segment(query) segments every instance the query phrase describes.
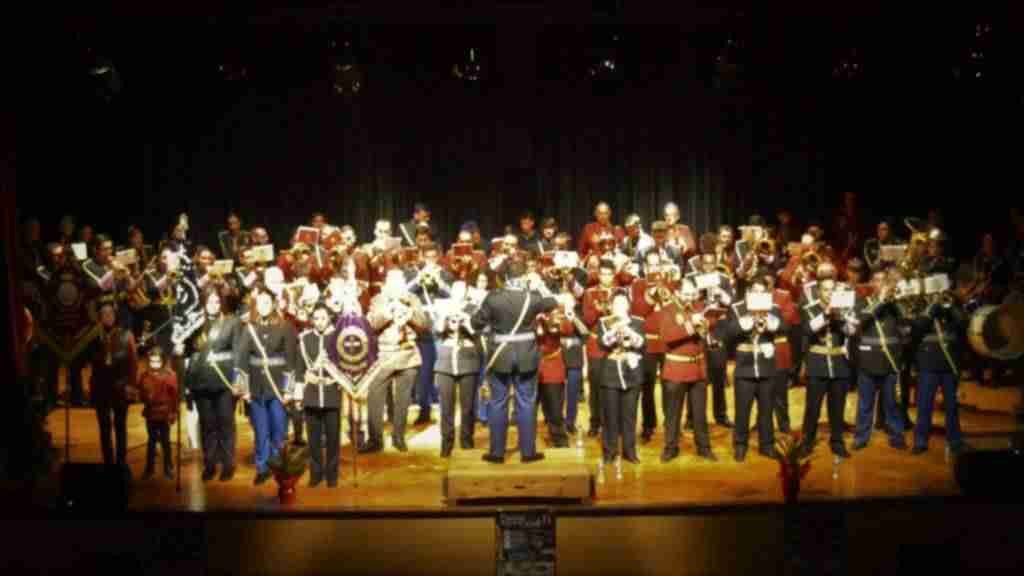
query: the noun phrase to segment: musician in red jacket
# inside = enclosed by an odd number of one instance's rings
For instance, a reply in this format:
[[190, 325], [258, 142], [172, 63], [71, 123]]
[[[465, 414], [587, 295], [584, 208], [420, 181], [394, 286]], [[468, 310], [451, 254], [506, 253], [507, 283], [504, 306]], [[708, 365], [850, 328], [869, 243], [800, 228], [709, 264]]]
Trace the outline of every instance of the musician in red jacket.
[[602, 404], [601, 400], [603, 391], [602, 380], [604, 371], [603, 367], [607, 354], [601, 347], [597, 339], [597, 325], [601, 318], [610, 314], [611, 299], [618, 291], [615, 281], [615, 266], [611, 260], [602, 260], [599, 266], [598, 285], [587, 289], [584, 293], [583, 302], [583, 321], [591, 335], [586, 344], [586, 352], [588, 363], [587, 377], [589, 381], [590, 426], [587, 436], [596, 437], [600, 434], [603, 422]]
[[679, 278], [674, 278], [666, 266], [664, 270], [659, 252], [653, 250], [646, 253], [644, 260], [644, 277], [635, 281], [631, 287], [631, 314], [644, 320], [645, 347], [643, 362], [643, 381], [641, 389], [642, 432], [641, 441], [645, 444], [650, 441], [657, 427], [657, 419], [654, 395], [655, 383], [658, 373], [662, 369], [667, 349], [660, 336], [659, 324], [663, 303], [661, 291], [675, 291]]
[[144, 405], [143, 416], [145, 418], [148, 437], [146, 456], [146, 466], [143, 479], [148, 479], [153, 476], [156, 456], [156, 446], [159, 442], [163, 458], [165, 479], [173, 479], [173, 471], [170, 438], [170, 427], [178, 418], [178, 385], [175, 373], [166, 364], [163, 351], [160, 346], [153, 346], [148, 353], [148, 365], [146, 371], [140, 376], [139, 387]]
[[708, 320], [703, 316], [704, 304], [698, 301], [698, 291], [691, 280], [684, 279], [678, 295], [680, 303], [669, 303], [658, 316], [660, 341], [667, 347], [662, 374], [663, 406], [666, 432], [664, 449], [661, 458], [662, 462], [668, 462], [679, 456], [680, 427], [684, 402], [688, 402], [690, 413], [694, 417], [695, 442], [698, 456], [711, 461], [718, 461], [710, 447], [707, 417], [707, 377], [703, 343], [709, 329]]
[[584, 228], [579, 237], [578, 246], [578, 251], [581, 258], [584, 258], [596, 249], [594, 239], [602, 232], [607, 232], [614, 235], [616, 245], [622, 242], [625, 235], [624, 230], [611, 224], [611, 207], [605, 202], [599, 202], [595, 208], [595, 221], [587, 224]]
[[566, 384], [566, 369], [562, 349], [562, 338], [572, 336], [575, 332], [573, 323], [566, 315], [565, 306], [560, 303], [559, 308], [537, 316], [536, 321], [537, 342], [541, 355], [539, 370], [539, 394], [545, 421], [555, 448], [568, 447], [568, 437], [562, 415], [562, 408]]

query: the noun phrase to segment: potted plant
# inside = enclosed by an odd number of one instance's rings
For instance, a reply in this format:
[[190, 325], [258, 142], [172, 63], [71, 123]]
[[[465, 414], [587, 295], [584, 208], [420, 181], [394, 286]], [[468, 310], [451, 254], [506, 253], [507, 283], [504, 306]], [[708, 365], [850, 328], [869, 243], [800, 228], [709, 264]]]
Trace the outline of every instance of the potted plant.
[[306, 471], [309, 460], [309, 452], [307, 447], [291, 447], [287, 440], [273, 457], [268, 460], [268, 465], [279, 487], [278, 493], [281, 504], [292, 504], [295, 499], [295, 486]]
[[803, 436], [800, 432], [794, 432], [789, 435], [781, 435], [776, 438], [777, 458], [780, 465], [780, 471], [779, 475], [782, 485], [785, 503], [795, 503], [800, 489], [800, 483], [810, 469], [811, 450], [807, 450], [805, 455]]

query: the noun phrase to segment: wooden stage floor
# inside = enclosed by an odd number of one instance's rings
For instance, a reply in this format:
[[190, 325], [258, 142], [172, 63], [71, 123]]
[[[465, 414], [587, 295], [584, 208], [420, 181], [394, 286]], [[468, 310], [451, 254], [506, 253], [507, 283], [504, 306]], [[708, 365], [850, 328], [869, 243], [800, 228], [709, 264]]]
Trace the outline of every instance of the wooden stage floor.
[[[717, 464], [695, 458], [692, 434], [684, 434], [681, 457], [667, 465], [659, 462], [664, 440], [658, 389], [659, 428], [653, 440], [640, 448], [641, 465], [623, 463], [621, 480], [612, 465], [596, 478], [596, 498], [590, 506], [626, 508], [764, 504], [782, 502], [777, 463], [758, 454], [756, 432], [751, 434], [751, 446], [744, 464], [733, 461], [731, 430], [711, 425], [711, 438]], [[441, 458], [438, 413], [435, 405], [430, 426], [410, 427], [407, 435], [408, 453], [402, 454], [388, 447], [383, 453], [357, 457], [358, 475], [354, 483], [351, 447], [343, 437], [341, 480], [337, 488], [308, 488], [303, 478], [296, 503], [290, 510], [309, 511], [443, 511], [455, 508], [443, 500], [442, 484], [449, 461]], [[888, 447], [886, 434], [875, 431], [868, 447], [842, 462], [834, 479], [831, 453], [827, 449], [828, 430], [824, 414], [819, 425], [819, 446], [801, 492], [803, 500], [832, 500], [949, 495], [958, 494], [951, 464], [945, 460], [941, 410], [936, 410], [929, 452], [919, 457]], [[238, 417], [238, 472], [232, 482], [201, 482], [201, 453], [183, 450], [182, 492], [175, 491], [175, 481], [161, 478], [135, 482], [129, 508], [139, 510], [242, 511], [278, 511], [274, 480], [255, 488], [252, 483], [255, 473], [252, 463], [253, 431], [244, 417]], [[1006, 448], [1007, 436], [1021, 428], [1010, 412], [981, 411], [962, 408], [961, 424], [969, 444], [980, 449]], [[96, 418], [92, 409], [71, 409], [71, 460], [77, 462], [101, 462]], [[147, 436], [139, 404], [131, 406], [128, 423], [128, 460], [135, 478], [140, 478], [144, 467]], [[570, 449], [597, 473], [601, 450], [597, 439], [584, 438], [583, 447]], [[51, 413], [48, 426], [63, 459], [65, 416], [63, 409]], [[799, 426], [803, 419], [805, 387], [790, 390], [791, 420]], [[487, 430], [478, 424], [474, 438], [479, 452], [487, 446]], [[856, 394], [849, 394], [846, 419], [853, 423]], [[579, 423], [587, 423], [586, 404], [580, 404]], [[547, 446], [542, 431], [537, 443], [542, 451]], [[516, 446], [515, 428], [510, 429], [510, 447]], [[415, 420], [418, 408], [410, 409], [409, 422]], [[55, 483], [49, 483], [49, 496], [56, 496]], [[508, 462], [518, 462], [518, 455], [510, 452]], [[732, 389], [726, 389], [731, 413]], [[852, 443], [852, 434], [846, 434], [848, 448]]]

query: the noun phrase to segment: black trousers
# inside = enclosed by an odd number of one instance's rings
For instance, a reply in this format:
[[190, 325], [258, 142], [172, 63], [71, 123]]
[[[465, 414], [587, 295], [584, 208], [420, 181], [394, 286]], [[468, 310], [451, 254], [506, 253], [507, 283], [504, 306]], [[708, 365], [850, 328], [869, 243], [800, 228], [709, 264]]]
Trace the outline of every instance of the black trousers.
[[792, 374], [791, 370], [781, 370], [780, 368], [777, 372], [773, 386], [773, 403], [775, 419], [778, 429], [782, 432], [789, 432], [791, 429], [791, 423], [789, 413], [789, 404], [788, 395]]
[[738, 377], [735, 381], [734, 389], [736, 417], [734, 432], [734, 449], [747, 448], [749, 435], [751, 411], [755, 398], [757, 402], [759, 446], [760, 450], [765, 451], [771, 450], [774, 446], [774, 436], [772, 422], [773, 389], [775, 384], [775, 377], [752, 378]]
[[[82, 374], [82, 370], [85, 364], [85, 355], [81, 353], [67, 368], [67, 389], [69, 393], [67, 399], [74, 404], [79, 405], [85, 402]], [[57, 403], [59, 380], [59, 369], [62, 365], [60, 358], [50, 350], [42, 346], [46, 351], [42, 353], [43, 357], [44, 368], [42, 368], [47, 388], [47, 394], [53, 406]]]
[[[728, 352], [724, 345], [706, 349], [706, 363], [708, 379], [712, 390], [713, 414], [716, 422], [721, 423], [728, 421], [726, 395]], [[689, 405], [684, 405], [686, 412], [686, 421], [688, 425], [693, 422], [693, 415], [689, 410]]]
[[[900, 408], [897, 412], [898, 418], [905, 427], [910, 423], [909, 414], [909, 404], [910, 396], [909, 387], [910, 375], [909, 371], [901, 371], [897, 384], [897, 401]], [[876, 422], [885, 422], [883, 407], [884, 402], [883, 402], [880, 394], [876, 404]], [[860, 380], [850, 380], [855, 382]]]
[[368, 442], [383, 446], [383, 417], [388, 393], [393, 381], [395, 388], [393, 395], [393, 409], [390, 413], [393, 437], [398, 438], [404, 438], [408, 412], [412, 399], [412, 390], [418, 376], [418, 367], [392, 372], [370, 384], [370, 389], [367, 400], [369, 437]]
[[707, 401], [707, 382], [680, 383], [662, 381], [662, 400], [665, 423], [665, 451], [679, 449], [680, 428], [684, 404], [688, 407], [689, 413], [693, 415], [694, 425], [695, 444], [698, 449], [710, 450], [710, 446], [706, 407]]
[[302, 442], [304, 431], [305, 417], [302, 407], [290, 402], [285, 405], [286, 412], [292, 424], [294, 433], [293, 438], [293, 442]]
[[604, 423], [603, 430], [603, 454], [606, 462], [612, 462], [620, 453], [620, 438], [621, 440], [621, 454], [626, 458], [637, 458], [636, 443], [636, 426], [638, 403], [640, 392], [640, 387], [634, 387], [626, 390], [611, 388], [602, 389], [603, 419]]
[[555, 447], [568, 447], [568, 436], [565, 426], [562, 409], [565, 392], [565, 383], [556, 383], [552, 384], [539, 384], [539, 395], [545, 420], [553, 443]]
[[657, 427], [657, 417], [655, 401], [655, 385], [659, 371], [663, 367], [665, 355], [661, 353], [645, 353], [643, 359], [643, 382], [640, 401], [642, 416], [642, 427], [645, 432], [653, 432]]
[[170, 423], [165, 421], [161, 422], [146, 420], [146, 426], [148, 438], [146, 457], [146, 471], [151, 472], [155, 466], [156, 454], [156, 447], [158, 443], [163, 456], [164, 468], [166, 472], [172, 470], [172, 462], [170, 438]]
[[588, 375], [590, 390], [589, 398], [590, 418], [590, 425], [591, 429], [599, 429], [602, 427], [604, 404], [602, 399], [604, 391], [603, 385], [603, 374], [605, 358], [594, 358], [590, 357], [588, 360]]
[[226, 469], [235, 468], [236, 432], [235, 412], [237, 400], [231, 392], [225, 389], [214, 391], [197, 391], [192, 393], [198, 414], [205, 467], [210, 470], [220, 463]]
[[848, 383], [846, 379], [809, 376], [803, 432], [806, 444], [812, 447], [816, 438], [818, 424], [822, 403], [826, 396], [828, 400], [828, 417], [830, 429], [830, 446], [834, 452], [843, 446], [843, 437], [844, 425], [843, 416], [845, 401], [845, 396]]
[[[94, 403], [99, 429], [104, 464], [109, 465], [115, 463], [120, 466], [125, 465], [127, 449], [126, 417], [128, 408], [127, 403], [122, 400], [117, 400], [108, 398], [94, 399]], [[113, 425], [116, 442], [116, 457], [111, 435], [111, 425]]]
[[476, 387], [478, 372], [456, 376], [442, 373], [434, 373], [435, 385], [439, 392], [440, 400], [442, 453], [454, 447], [455, 433], [455, 403], [457, 397], [459, 402], [460, 426], [460, 441], [462, 449], [469, 449], [473, 447], [473, 437], [475, 425], [475, 411]]
[[[308, 407], [303, 410], [309, 433], [310, 459], [310, 480], [318, 480], [325, 477], [329, 482], [337, 481], [339, 472], [340, 435], [341, 410], [337, 408], [314, 408]], [[326, 435], [326, 445], [322, 442]]]

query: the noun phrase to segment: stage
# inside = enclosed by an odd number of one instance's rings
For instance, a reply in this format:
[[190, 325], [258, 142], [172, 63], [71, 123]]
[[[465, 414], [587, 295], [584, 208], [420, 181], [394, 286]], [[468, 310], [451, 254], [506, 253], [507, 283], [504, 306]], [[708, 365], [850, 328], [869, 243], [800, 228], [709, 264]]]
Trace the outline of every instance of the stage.
[[[580, 448], [573, 437], [570, 449], [562, 449], [560, 458], [584, 464], [594, 472], [595, 498], [584, 506], [618, 508], [752, 505], [782, 503], [778, 463], [757, 453], [757, 432], [752, 433], [746, 462], [736, 463], [733, 458], [731, 429], [710, 425], [712, 449], [720, 461], [712, 463], [695, 457], [692, 433], [685, 433], [681, 443], [682, 456], [667, 464], [660, 463], [663, 435], [658, 388], [659, 429], [650, 443], [640, 445], [641, 464], [622, 463], [620, 479], [615, 466], [600, 468], [600, 439], [583, 436]], [[300, 482], [297, 501], [289, 510], [318, 511], [401, 511], [442, 512], [462, 507], [446, 501], [441, 490], [450, 461], [439, 456], [440, 437], [438, 407], [434, 406], [431, 425], [413, 427], [418, 408], [409, 409], [408, 453], [399, 453], [390, 447], [389, 425], [385, 432], [387, 448], [381, 453], [357, 456], [354, 473], [352, 446], [343, 432], [341, 477], [337, 488], [307, 488], [305, 478]], [[886, 434], [875, 430], [867, 448], [840, 463], [834, 475], [832, 457], [827, 446], [828, 428], [824, 413], [819, 424], [819, 442], [808, 477], [803, 481], [800, 496], [804, 501], [841, 501], [886, 498], [957, 495], [959, 490], [944, 452], [943, 411], [937, 409], [928, 453], [918, 456], [888, 447]], [[201, 453], [184, 448], [181, 493], [175, 490], [175, 481], [162, 478], [158, 456], [158, 473], [152, 480], [140, 481], [144, 466], [147, 437], [139, 403], [131, 405], [128, 420], [128, 461], [135, 480], [129, 506], [132, 510], [247, 511], [279, 511], [274, 481], [253, 487], [253, 432], [245, 416], [238, 415], [238, 470], [232, 482], [201, 482]], [[976, 449], [1006, 449], [1008, 436], [1021, 429], [1011, 411], [1020, 394], [1015, 388], [989, 389], [966, 381], [961, 387], [961, 424], [967, 442]], [[96, 416], [91, 409], [71, 409], [71, 461], [76, 462], [101, 462]], [[49, 428], [63, 460], [65, 415], [63, 409], [50, 413]], [[804, 413], [805, 387], [796, 387], [790, 390], [791, 419], [798, 429]], [[506, 464], [493, 466], [519, 466], [515, 427], [511, 428]], [[474, 459], [487, 447], [488, 430], [477, 423]], [[845, 420], [854, 422], [856, 394], [849, 394]], [[539, 449], [548, 450], [543, 422], [539, 416]], [[587, 404], [582, 402], [578, 421], [585, 431], [588, 415]], [[727, 388], [728, 404], [732, 408], [732, 388]], [[452, 461], [463, 457], [457, 447]], [[847, 446], [852, 446], [852, 434], [846, 434]]]

